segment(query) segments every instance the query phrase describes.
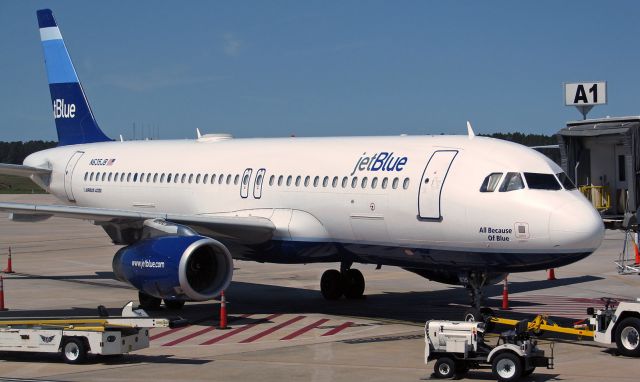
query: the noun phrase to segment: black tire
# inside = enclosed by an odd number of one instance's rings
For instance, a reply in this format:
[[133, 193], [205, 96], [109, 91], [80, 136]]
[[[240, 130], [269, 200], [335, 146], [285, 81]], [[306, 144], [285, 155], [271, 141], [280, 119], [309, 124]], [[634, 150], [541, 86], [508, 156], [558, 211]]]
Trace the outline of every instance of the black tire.
[[343, 294], [342, 285], [342, 278], [340, 272], [336, 270], [327, 270], [322, 274], [320, 285], [322, 294], [325, 299], [330, 300], [336, 300], [340, 298]]
[[179, 310], [183, 308], [185, 304], [185, 301], [181, 300], [170, 300], [164, 299], [164, 303], [166, 308], [170, 310]]
[[356, 299], [362, 297], [365, 289], [365, 281], [364, 277], [361, 272], [357, 269], [348, 269], [343, 276], [343, 289], [345, 297], [349, 299]]
[[61, 354], [65, 362], [71, 364], [79, 364], [85, 362], [87, 357], [87, 347], [83, 339], [75, 337], [71, 337], [63, 341], [61, 349]]
[[636, 317], [628, 317], [624, 319], [617, 325], [614, 336], [618, 352], [624, 356], [635, 357], [640, 357], [640, 319]]
[[456, 370], [456, 365], [453, 359], [447, 357], [443, 357], [436, 360], [434, 367], [434, 374], [436, 378], [453, 378]]
[[483, 316], [480, 311], [480, 310], [474, 308], [470, 308], [465, 311], [463, 318], [463, 321], [470, 322], [483, 322]]
[[151, 296], [143, 292], [139, 292], [138, 296], [139, 298], [140, 307], [146, 310], [158, 310], [160, 307], [162, 300], [153, 296]]
[[508, 382], [515, 381], [521, 378], [523, 370], [521, 358], [512, 352], [507, 351], [497, 354], [492, 361], [492, 371], [495, 378], [501, 382]]

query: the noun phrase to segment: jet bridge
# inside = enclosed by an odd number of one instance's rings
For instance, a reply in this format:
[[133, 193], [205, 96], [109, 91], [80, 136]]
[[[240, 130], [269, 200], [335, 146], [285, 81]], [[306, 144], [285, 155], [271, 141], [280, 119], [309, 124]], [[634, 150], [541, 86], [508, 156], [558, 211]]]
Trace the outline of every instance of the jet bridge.
[[640, 115], [629, 117], [593, 119], [568, 122], [566, 126], [557, 133], [561, 158], [561, 166], [578, 187], [600, 212], [606, 225], [616, 227], [626, 227], [637, 222], [636, 212], [640, 204], [640, 195], [638, 191], [640, 184]]

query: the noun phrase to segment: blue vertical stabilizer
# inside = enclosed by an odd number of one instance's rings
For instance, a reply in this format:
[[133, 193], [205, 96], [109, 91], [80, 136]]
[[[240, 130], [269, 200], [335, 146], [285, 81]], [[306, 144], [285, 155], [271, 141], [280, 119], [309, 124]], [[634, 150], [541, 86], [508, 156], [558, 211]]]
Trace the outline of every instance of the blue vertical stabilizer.
[[44, 53], [45, 63], [51, 96], [53, 112], [57, 130], [59, 145], [66, 145], [110, 141], [98, 126], [81, 85], [51, 10], [45, 9], [37, 11], [38, 24]]

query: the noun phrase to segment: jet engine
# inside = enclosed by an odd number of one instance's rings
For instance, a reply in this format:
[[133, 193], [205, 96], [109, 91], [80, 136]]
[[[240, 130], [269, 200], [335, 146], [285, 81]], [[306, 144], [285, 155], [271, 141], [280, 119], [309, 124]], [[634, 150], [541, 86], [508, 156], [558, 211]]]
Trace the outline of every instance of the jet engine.
[[113, 270], [117, 279], [130, 284], [142, 292], [160, 299], [200, 301], [212, 299], [219, 295], [231, 282], [233, 271], [233, 264], [230, 252], [223, 244], [216, 240], [198, 235], [181, 236], [177, 235], [170, 235], [147, 238], [119, 250], [113, 258]]

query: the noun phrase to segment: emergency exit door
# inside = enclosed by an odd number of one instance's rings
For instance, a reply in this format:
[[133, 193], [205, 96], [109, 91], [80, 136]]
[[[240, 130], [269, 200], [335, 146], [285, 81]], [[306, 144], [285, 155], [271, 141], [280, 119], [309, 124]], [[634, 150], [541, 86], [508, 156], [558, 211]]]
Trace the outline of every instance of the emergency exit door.
[[75, 197], [74, 197], [72, 188], [73, 184], [72, 185], [73, 177], [73, 173], [78, 161], [85, 152], [77, 151], [72, 156], [68, 162], [65, 169], [64, 180], [64, 184], [65, 192], [67, 196], [69, 201], [75, 201]]
[[418, 207], [418, 217], [424, 219], [436, 219], [438, 220], [442, 218], [441, 199], [441, 195], [444, 184], [451, 165], [456, 156], [459, 151], [453, 150], [438, 150], [433, 153], [427, 164], [423, 173], [419, 188]]

